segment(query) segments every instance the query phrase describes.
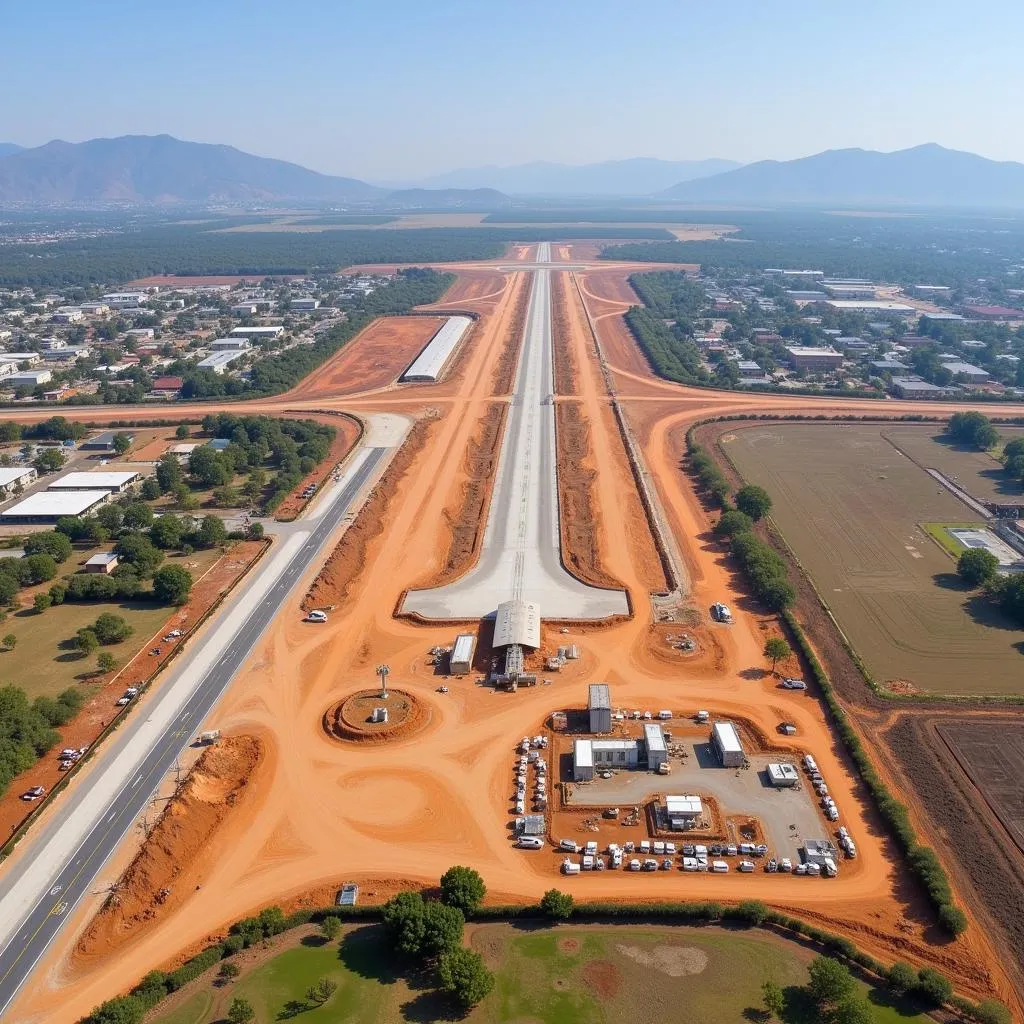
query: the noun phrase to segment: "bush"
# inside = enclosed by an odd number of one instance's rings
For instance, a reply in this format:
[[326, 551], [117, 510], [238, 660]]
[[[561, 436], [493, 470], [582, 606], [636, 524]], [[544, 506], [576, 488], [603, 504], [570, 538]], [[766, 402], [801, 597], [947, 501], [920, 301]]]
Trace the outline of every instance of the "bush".
[[33, 605], [34, 609], [37, 613], [41, 613], [50, 608], [53, 603], [52, 597], [47, 593], [37, 593], [33, 600]]
[[402, 892], [393, 897], [383, 907], [383, 922], [392, 948], [402, 955], [411, 958], [418, 957], [421, 953], [425, 934], [424, 911], [424, 900], [418, 892]]
[[439, 987], [444, 991], [452, 995], [461, 1007], [467, 1010], [479, 1003], [493, 990], [495, 980], [494, 976], [487, 968], [481, 956], [472, 950], [459, 947], [443, 953], [438, 960], [437, 969], [437, 979]]
[[848, 968], [836, 960], [826, 956], [816, 956], [808, 968], [810, 979], [808, 988], [819, 1009], [834, 1007], [851, 997], [856, 989], [856, 984]]
[[182, 605], [188, 600], [193, 584], [193, 578], [190, 572], [182, 566], [174, 565], [162, 566], [153, 576], [153, 594], [156, 599], [164, 603]]
[[472, 868], [455, 866], [447, 870], [440, 880], [441, 901], [450, 906], [456, 907], [466, 915], [470, 914], [481, 904], [486, 893], [486, 887], [480, 874]]
[[540, 909], [545, 916], [555, 920], [566, 920], [572, 916], [575, 902], [573, 896], [555, 889], [549, 889], [542, 897], [539, 905]]
[[728, 509], [722, 513], [714, 527], [714, 532], [722, 536], [729, 537], [742, 533], [750, 533], [753, 528], [753, 520], [745, 513], [737, 509]]
[[434, 900], [429, 900], [424, 903], [424, 933], [421, 954], [425, 957], [434, 957], [458, 947], [462, 941], [465, 919], [461, 910]]
[[45, 553], [51, 556], [56, 563], [62, 563], [70, 557], [73, 550], [71, 542], [65, 534], [54, 531], [44, 531], [27, 536], [23, 547], [27, 555], [41, 554]]
[[934, 968], [927, 967], [920, 970], [913, 992], [926, 1002], [935, 1007], [940, 1007], [948, 1001], [953, 993], [952, 985], [946, 977]]
[[972, 548], [960, 553], [957, 564], [957, 572], [961, 579], [969, 585], [975, 587], [982, 586], [994, 579], [997, 574], [999, 566], [999, 559], [993, 553], [983, 548]]
[[758, 521], [771, 510], [772, 502], [771, 498], [764, 489], [756, 485], [745, 485], [736, 493], [735, 503], [738, 510], [744, 513], [753, 521]]
[[910, 992], [917, 983], [917, 973], [912, 966], [904, 962], [895, 962], [886, 973], [886, 980], [888, 988], [895, 993], [901, 995]]
[[92, 627], [92, 631], [100, 644], [114, 644], [121, 643], [134, 633], [133, 627], [121, 616], [110, 613], [102, 613], [97, 618]]

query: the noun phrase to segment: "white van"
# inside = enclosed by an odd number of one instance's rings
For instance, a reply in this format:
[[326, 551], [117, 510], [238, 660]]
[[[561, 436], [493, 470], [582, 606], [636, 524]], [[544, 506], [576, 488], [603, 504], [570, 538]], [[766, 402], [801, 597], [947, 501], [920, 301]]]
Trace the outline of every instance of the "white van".
[[711, 871], [715, 873], [727, 873], [729, 870], [729, 866], [727, 862], [722, 860], [713, 860], [711, 863]]
[[314, 623], [323, 623], [327, 621], [327, 616], [325, 612], [321, 610], [313, 610], [308, 613], [306, 621]]
[[706, 710], [698, 710], [696, 713], [696, 721], [699, 723], [707, 723], [710, 718], [710, 713]]
[[522, 836], [516, 841], [516, 846], [522, 849], [539, 850], [544, 848], [544, 842], [542, 838], [530, 836]]
[[673, 718], [673, 714], [671, 710], [663, 709], [658, 712], [658, 719], [663, 720], [670, 720]]
[[579, 874], [581, 871], [581, 867], [579, 863], [574, 862], [567, 857], [563, 862], [561, 867], [562, 873], [568, 875]]
[[559, 849], [565, 851], [575, 853], [579, 851], [579, 846], [574, 840], [568, 839], [562, 839], [559, 843]]

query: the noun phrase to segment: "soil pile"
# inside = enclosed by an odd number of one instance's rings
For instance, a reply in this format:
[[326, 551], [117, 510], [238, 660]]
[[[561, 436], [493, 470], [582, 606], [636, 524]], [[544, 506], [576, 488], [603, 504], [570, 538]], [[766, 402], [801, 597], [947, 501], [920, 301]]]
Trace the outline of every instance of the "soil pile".
[[211, 841], [224, 821], [236, 808], [262, 757], [262, 745], [253, 736], [226, 738], [203, 754], [181, 787], [168, 804], [153, 831], [79, 941], [75, 954], [86, 957], [107, 955], [138, 935], [140, 928], [155, 921], [196, 890], [195, 879], [202, 877], [204, 863], [212, 853]]

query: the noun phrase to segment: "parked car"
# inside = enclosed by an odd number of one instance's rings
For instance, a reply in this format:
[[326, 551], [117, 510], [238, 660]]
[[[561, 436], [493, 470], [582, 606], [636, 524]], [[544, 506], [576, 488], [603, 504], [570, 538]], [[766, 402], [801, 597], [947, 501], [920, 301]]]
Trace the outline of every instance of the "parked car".
[[733, 622], [733, 616], [730, 607], [723, 603], [716, 603], [711, 606], [710, 610], [713, 619], [719, 622], [728, 624]]
[[804, 680], [795, 678], [783, 678], [780, 685], [785, 689], [802, 691], [807, 690], [807, 685]]
[[784, 872], [790, 872], [794, 869], [790, 858], [782, 858], [779, 862], [779, 871]]
[[516, 846], [522, 849], [539, 850], [544, 848], [544, 842], [540, 837], [526, 836], [522, 836], [516, 841]]
[[312, 610], [307, 614], [306, 621], [314, 623], [325, 623], [327, 620], [327, 614], [321, 610]]
[[30, 802], [37, 800], [45, 795], [45, 788], [41, 786], [36, 786], [31, 788], [21, 795], [21, 799]]
[[738, 870], [747, 873], [755, 871], [755, 865], [753, 861], [747, 860], [741, 860], [738, 865]]

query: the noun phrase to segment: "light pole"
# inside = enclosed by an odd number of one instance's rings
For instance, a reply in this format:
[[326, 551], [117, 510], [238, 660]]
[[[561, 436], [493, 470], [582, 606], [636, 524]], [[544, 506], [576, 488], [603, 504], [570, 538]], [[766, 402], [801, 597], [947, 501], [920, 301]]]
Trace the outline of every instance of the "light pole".
[[381, 678], [381, 699], [388, 700], [387, 680], [390, 670], [388, 664], [382, 664], [376, 667], [376, 674]]

